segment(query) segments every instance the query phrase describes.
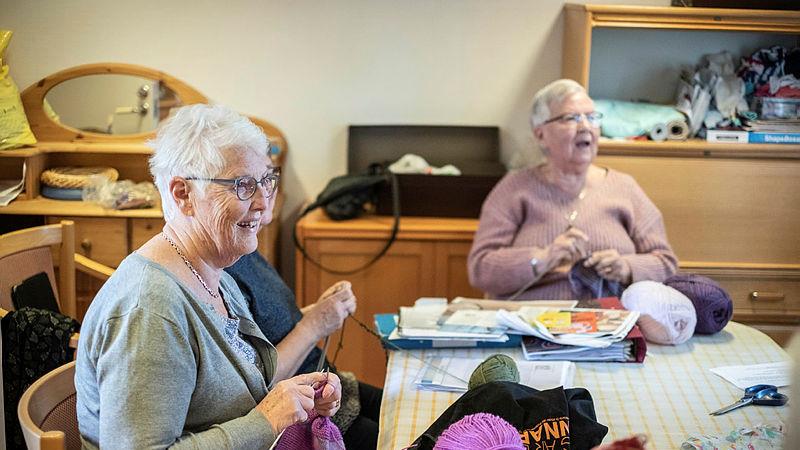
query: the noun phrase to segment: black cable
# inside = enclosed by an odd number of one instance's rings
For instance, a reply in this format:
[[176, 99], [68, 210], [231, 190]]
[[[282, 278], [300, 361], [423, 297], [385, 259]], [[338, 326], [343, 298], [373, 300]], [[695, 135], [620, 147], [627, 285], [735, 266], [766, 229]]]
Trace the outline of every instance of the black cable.
[[[333, 269], [323, 266], [321, 262], [315, 260], [309, 255], [304, 247], [299, 242], [296, 231], [297, 227], [293, 227], [292, 233], [295, 246], [301, 253], [305, 259], [318, 268], [326, 272], [337, 275], [351, 275], [362, 271], [370, 267], [386, 254], [394, 242], [399, 231], [400, 214], [400, 201], [399, 186], [397, 178], [394, 173], [388, 172], [391, 183], [394, 221], [392, 231], [389, 239], [381, 250], [365, 264], [354, 269], [346, 270], [339, 270]], [[298, 221], [317, 206], [312, 205], [304, 210], [298, 218]]]

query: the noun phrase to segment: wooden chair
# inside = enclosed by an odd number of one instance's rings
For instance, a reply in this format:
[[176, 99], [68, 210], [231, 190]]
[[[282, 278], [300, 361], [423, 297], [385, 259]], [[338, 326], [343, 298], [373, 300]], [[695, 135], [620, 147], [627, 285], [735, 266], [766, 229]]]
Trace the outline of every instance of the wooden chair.
[[[74, 222], [66, 220], [58, 224], [35, 227], [16, 231], [0, 235], [0, 266], [14, 269], [0, 271], [0, 316], [4, 316], [7, 311], [13, 309], [11, 298], [11, 288], [27, 278], [40, 272], [45, 272], [50, 280], [62, 314], [72, 317], [77, 319], [76, 290], [75, 276], [76, 270], [97, 278], [105, 280], [112, 274], [114, 269], [75, 253]], [[58, 248], [58, 283], [56, 283], [53, 248]]]
[[80, 449], [81, 445], [76, 408], [76, 390], [74, 382], [75, 368], [74, 361], [55, 369], [34, 382], [23, 394], [20, 400], [17, 411], [24, 437], [28, 450], [51, 450]]

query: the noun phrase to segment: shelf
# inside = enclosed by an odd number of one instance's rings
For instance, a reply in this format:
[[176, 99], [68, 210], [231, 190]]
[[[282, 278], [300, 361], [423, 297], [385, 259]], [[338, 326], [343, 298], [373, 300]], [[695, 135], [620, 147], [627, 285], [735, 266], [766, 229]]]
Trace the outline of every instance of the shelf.
[[637, 156], [692, 157], [735, 158], [782, 159], [800, 159], [800, 145], [784, 144], [751, 144], [709, 143], [703, 140], [695, 139], [684, 141], [660, 141], [616, 140], [601, 138], [599, 142], [599, 154], [604, 155]]
[[49, 153], [71, 153], [94, 154], [112, 154], [135, 155], [152, 155], [152, 149], [144, 144], [138, 143], [100, 143], [78, 142], [42, 142], [30, 147], [27, 147], [11, 150], [0, 151], [0, 157], [27, 157]]
[[59, 216], [92, 217], [137, 218], [162, 218], [163, 214], [160, 208], [153, 208], [122, 210], [107, 209], [93, 203], [78, 201], [70, 201], [49, 199], [41, 197], [31, 200], [16, 200], [4, 207], [0, 207], [0, 214], [15, 215], [36, 215]]
[[800, 12], [794, 11], [720, 9], [714, 8], [651, 7], [643, 6], [605, 5], [585, 5], [567, 4], [566, 8], [568, 12], [575, 11], [591, 14], [591, 27], [643, 28], [656, 29], [684, 29], [709, 30], [747, 31], [781, 33], [800, 33]]

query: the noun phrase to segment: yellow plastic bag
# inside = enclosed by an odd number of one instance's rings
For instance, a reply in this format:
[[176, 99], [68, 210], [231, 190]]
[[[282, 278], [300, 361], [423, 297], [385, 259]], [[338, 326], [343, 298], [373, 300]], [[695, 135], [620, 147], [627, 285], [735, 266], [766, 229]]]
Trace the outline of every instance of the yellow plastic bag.
[[9, 74], [9, 68], [3, 60], [3, 56], [12, 35], [12, 31], [0, 30], [0, 150], [8, 149], [35, 144], [36, 140], [29, 126], [21, 100], [18, 88]]

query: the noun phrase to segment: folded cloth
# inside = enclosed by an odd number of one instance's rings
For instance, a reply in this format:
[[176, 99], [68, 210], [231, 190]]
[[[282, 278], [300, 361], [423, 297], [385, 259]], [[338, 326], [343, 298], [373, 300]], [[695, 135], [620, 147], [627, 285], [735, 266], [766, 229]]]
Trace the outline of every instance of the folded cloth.
[[617, 297], [621, 295], [624, 288], [619, 282], [603, 279], [593, 268], [583, 266], [584, 258], [573, 265], [568, 275], [568, 279], [573, 293], [580, 299], [594, 298]]
[[758, 424], [760, 425], [738, 428], [723, 436], [695, 434], [690, 435], [687, 439], [681, 446], [681, 450], [704, 450], [727, 449], [779, 449], [783, 448], [784, 436], [785, 431], [782, 424]]

